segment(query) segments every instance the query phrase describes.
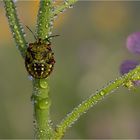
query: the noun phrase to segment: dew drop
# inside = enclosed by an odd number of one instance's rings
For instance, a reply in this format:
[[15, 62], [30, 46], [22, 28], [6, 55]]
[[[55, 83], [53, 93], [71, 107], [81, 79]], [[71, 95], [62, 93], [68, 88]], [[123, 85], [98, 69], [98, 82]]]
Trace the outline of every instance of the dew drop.
[[90, 105], [87, 103], [85, 103], [85, 106], [88, 107]]
[[26, 35], [24, 32], [23, 34], [24, 38]]
[[98, 98], [94, 96], [93, 98], [93, 102], [97, 103], [98, 101], [97, 100]]
[[47, 33], [49, 34], [49, 36], [53, 33], [51, 32]]
[[31, 101], [32, 105], [33, 105], [37, 104], [37, 100], [31, 98]]
[[17, 41], [22, 44], [24, 42], [21, 40], [21, 39]]
[[100, 93], [101, 97], [102, 96], [106, 93], [102, 91]]
[[33, 79], [34, 78], [30, 75], [28, 75], [28, 79], [32, 81]]
[[44, 109], [48, 108], [48, 102], [46, 98], [44, 99], [42, 99], [39, 103], [39, 107], [40, 109]]
[[50, 26], [54, 25], [53, 24], [53, 21], [50, 21]]
[[42, 14], [42, 11], [39, 11], [39, 14]]
[[68, 5], [68, 1], [66, 0], [64, 1], [65, 5]]
[[24, 30], [21, 26], [21, 31], [24, 32]]
[[44, 27], [48, 28], [48, 24]]
[[15, 25], [14, 24], [14, 29], [15, 29], [19, 28]]
[[53, 125], [53, 124], [52, 120], [48, 120], [48, 122], [52, 127]]
[[36, 104], [37, 104], [37, 100], [33, 100], [33, 103]]
[[12, 32], [13, 36], [15, 35], [15, 32]]
[[40, 80], [40, 87], [45, 88], [49, 87], [48, 86], [48, 84], [46, 80]]
[[48, 35], [46, 35], [45, 38], [48, 38]]

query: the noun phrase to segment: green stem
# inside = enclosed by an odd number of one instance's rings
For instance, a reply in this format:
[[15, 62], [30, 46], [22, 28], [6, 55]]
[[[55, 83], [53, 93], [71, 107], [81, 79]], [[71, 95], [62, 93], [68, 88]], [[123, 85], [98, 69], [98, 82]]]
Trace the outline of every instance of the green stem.
[[40, 139], [50, 139], [52, 135], [52, 131], [50, 117], [49, 111], [50, 107], [49, 90], [48, 84], [46, 80], [44, 79], [34, 79], [33, 82], [33, 92], [32, 99], [34, 107], [34, 111], [35, 125], [35, 138]]
[[[50, 113], [50, 105], [49, 92], [49, 88], [48, 83], [46, 79], [34, 79], [33, 82], [33, 93], [32, 98], [34, 105], [34, 116], [36, 124], [35, 138], [40, 139], [50, 139], [52, 135], [52, 131], [53, 131], [51, 126]], [[37, 27], [37, 37], [43, 39], [47, 38], [49, 35], [51, 29], [50, 24], [50, 15], [52, 8], [52, 0], [44, 0], [40, 1], [40, 7], [38, 12]]]
[[23, 27], [22, 27], [18, 18], [16, 8], [14, 2], [11, 0], [3, 0], [3, 1], [5, 5], [6, 16], [7, 16], [10, 27], [14, 38], [20, 52], [23, 57], [25, 57], [27, 45], [26, 41], [24, 37]]
[[105, 87], [99, 91], [98, 91], [93, 95], [91, 96], [86, 100], [80, 104], [79, 105], [78, 107], [74, 108], [72, 112], [68, 114], [66, 118], [65, 117], [63, 121], [62, 119], [62, 122], [57, 126], [54, 136], [53, 134], [53, 139], [61, 139], [64, 134], [66, 130], [67, 129], [76, 121], [77, 121], [82, 114], [83, 114], [99, 101], [103, 100], [103, 98], [111, 92], [112, 92], [118, 88], [119, 87], [125, 85], [126, 82], [127, 84], [127, 82], [132, 80], [134, 76], [135, 78], [137, 74], [139, 79], [140, 77], [139, 78], [140, 72], [140, 66], [139, 66], [127, 74], [117, 79], [109, 84]]
[[41, 0], [40, 3], [40, 7], [38, 12], [37, 27], [37, 34], [38, 38], [44, 39], [48, 37], [51, 33], [51, 25], [52, 27], [51, 22], [51, 18], [50, 16], [52, 12], [52, 0]]
[[65, 0], [65, 2], [61, 5], [60, 5], [54, 9], [54, 10], [51, 14], [52, 19], [53, 18], [62, 12], [66, 9], [71, 7], [72, 5], [78, 1], [79, 0]]

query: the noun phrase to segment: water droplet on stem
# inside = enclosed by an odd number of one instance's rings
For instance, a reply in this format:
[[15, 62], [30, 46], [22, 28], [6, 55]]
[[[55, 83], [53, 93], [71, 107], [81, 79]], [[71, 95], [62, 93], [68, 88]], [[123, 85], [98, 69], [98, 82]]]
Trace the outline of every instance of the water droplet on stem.
[[43, 88], [47, 88], [48, 86], [48, 84], [46, 80], [40, 80], [40, 87]]
[[43, 99], [39, 102], [39, 107], [40, 109], [44, 109], [48, 108], [48, 103], [47, 98]]

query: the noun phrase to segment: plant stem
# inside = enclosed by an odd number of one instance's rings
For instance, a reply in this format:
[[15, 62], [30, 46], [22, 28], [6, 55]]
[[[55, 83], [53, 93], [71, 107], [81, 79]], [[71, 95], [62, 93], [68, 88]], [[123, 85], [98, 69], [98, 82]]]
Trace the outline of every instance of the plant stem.
[[37, 34], [38, 38], [45, 39], [51, 34], [51, 25], [52, 27], [51, 22], [51, 18], [50, 16], [52, 12], [52, 0], [41, 0], [40, 3], [40, 7], [38, 12], [37, 27]]
[[[34, 110], [35, 126], [35, 138], [40, 139], [50, 139], [52, 135], [52, 131], [53, 131], [51, 126], [50, 113], [50, 105], [49, 92], [49, 88], [48, 84], [47, 79], [34, 79], [33, 82], [33, 93], [32, 98], [34, 106]], [[37, 27], [37, 37], [41, 39], [44, 39], [48, 37], [51, 29], [50, 24], [50, 15], [52, 8], [52, 0], [42, 0], [44, 1], [40, 1], [40, 7], [38, 12]]]
[[16, 8], [14, 2], [11, 0], [3, 0], [3, 1], [5, 5], [6, 17], [7, 15], [8, 21], [13, 35], [13, 39], [14, 38], [20, 52], [23, 57], [25, 57], [27, 47], [27, 43], [24, 37], [24, 33], [25, 34], [18, 18]]
[[76, 121], [77, 121], [82, 114], [83, 114], [94, 105], [99, 101], [103, 100], [104, 97], [110, 93], [115, 91], [119, 87], [125, 85], [128, 81], [134, 79], [132, 78], [137, 76], [135, 75], [137, 75], [139, 79], [140, 77], [139, 78], [140, 73], [140, 66], [139, 66], [127, 74], [121, 77], [110, 83], [106, 86], [100, 90], [98, 91], [83, 102], [82, 103], [77, 106], [79, 107], [74, 108], [72, 112], [68, 114], [66, 118], [65, 117], [63, 121], [62, 119], [62, 122], [57, 126], [54, 136], [53, 134], [53, 139], [61, 139], [64, 134], [66, 130], [67, 129]]
[[52, 131], [50, 118], [49, 118], [50, 116], [49, 111], [50, 107], [49, 90], [48, 84], [46, 80], [47, 79], [34, 79], [33, 82], [33, 92], [32, 99], [34, 107], [34, 111], [35, 125], [35, 138], [40, 139], [50, 139], [52, 135]]

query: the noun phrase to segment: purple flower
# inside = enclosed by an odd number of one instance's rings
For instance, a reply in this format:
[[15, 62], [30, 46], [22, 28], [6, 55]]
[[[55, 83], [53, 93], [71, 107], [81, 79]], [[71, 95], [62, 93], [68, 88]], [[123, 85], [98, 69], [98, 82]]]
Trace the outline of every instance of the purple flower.
[[[132, 34], [128, 36], [126, 43], [126, 46], [129, 51], [135, 54], [140, 54], [140, 32], [136, 32], [132, 33]], [[134, 60], [126, 60], [121, 64], [120, 69], [120, 73], [123, 75], [133, 69], [138, 65], [139, 65], [139, 62]], [[132, 81], [135, 86], [140, 86], [140, 80], [135, 80], [137, 81]]]
[[129, 51], [136, 54], [140, 54], [140, 32], [135, 32], [131, 34], [130, 34], [127, 39], [126, 46]]
[[135, 68], [139, 63], [137, 61], [131, 60], [126, 60], [121, 64], [120, 68], [120, 72], [123, 76], [126, 72], [127, 73], [131, 70]]
[[[135, 54], [140, 54], [140, 32], [135, 32], [131, 34], [127, 37], [126, 44], [126, 46], [129, 51]], [[131, 70], [135, 68], [139, 63], [138, 61], [130, 60], [126, 60], [121, 64], [120, 68], [120, 72], [122, 75], [129, 72]]]

